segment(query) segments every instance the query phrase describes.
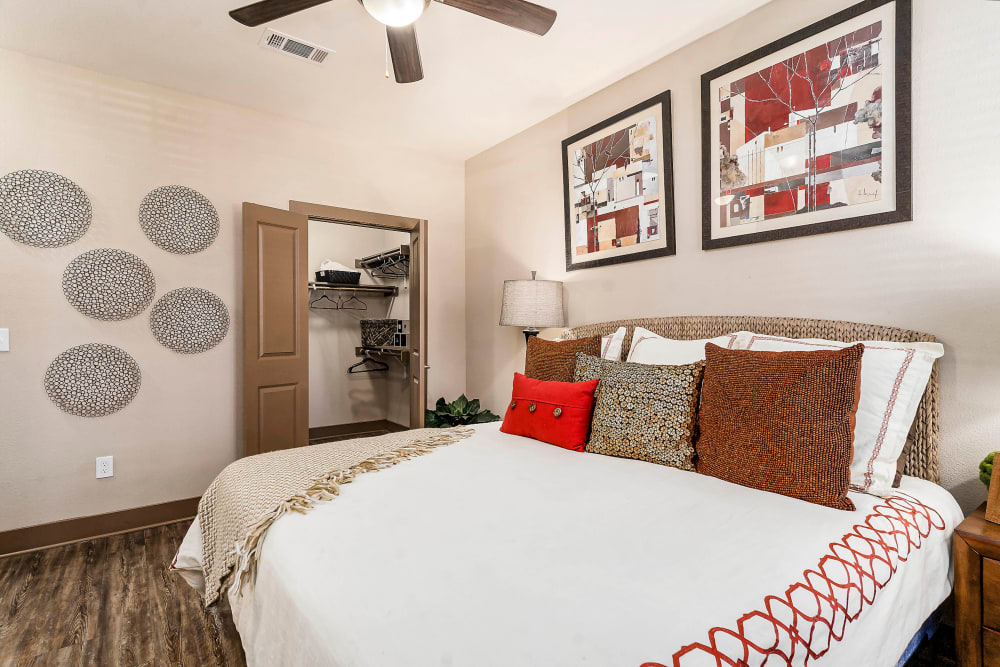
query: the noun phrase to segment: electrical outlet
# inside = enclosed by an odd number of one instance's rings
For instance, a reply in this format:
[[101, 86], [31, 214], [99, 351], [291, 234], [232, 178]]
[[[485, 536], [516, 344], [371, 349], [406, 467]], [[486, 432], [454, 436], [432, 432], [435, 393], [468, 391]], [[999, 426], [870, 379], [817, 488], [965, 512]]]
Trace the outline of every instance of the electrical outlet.
[[96, 478], [101, 479], [99, 478], [113, 477], [113, 456], [106, 456], [102, 457], [97, 457], [96, 462]]
[[0, 328], [0, 352], [8, 352], [10, 348], [9, 328]]

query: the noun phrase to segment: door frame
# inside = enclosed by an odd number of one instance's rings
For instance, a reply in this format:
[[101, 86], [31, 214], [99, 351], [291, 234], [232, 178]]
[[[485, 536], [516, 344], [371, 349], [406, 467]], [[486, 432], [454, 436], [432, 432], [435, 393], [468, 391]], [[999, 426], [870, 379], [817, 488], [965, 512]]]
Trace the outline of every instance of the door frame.
[[[371, 228], [409, 232], [411, 242], [411, 274], [414, 261], [418, 267], [417, 276], [410, 275], [410, 357], [411, 395], [410, 428], [423, 428], [427, 397], [426, 377], [429, 366], [427, 351], [428, 328], [427, 307], [428, 264], [427, 257], [427, 220], [338, 207], [294, 200], [290, 200], [288, 206], [289, 212], [305, 215], [308, 219]], [[304, 278], [308, 283], [308, 272]]]

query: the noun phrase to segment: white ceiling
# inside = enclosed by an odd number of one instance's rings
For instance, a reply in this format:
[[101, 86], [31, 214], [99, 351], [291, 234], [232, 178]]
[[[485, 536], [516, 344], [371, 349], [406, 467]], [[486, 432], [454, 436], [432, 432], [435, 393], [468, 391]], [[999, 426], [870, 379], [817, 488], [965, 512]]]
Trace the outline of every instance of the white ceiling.
[[434, 2], [416, 25], [426, 76], [422, 82], [402, 86], [384, 78], [384, 29], [354, 0], [337, 0], [273, 22], [268, 26], [337, 51], [320, 67], [259, 48], [257, 42], [265, 27], [247, 28], [230, 19], [226, 12], [250, 0], [0, 0], [0, 47], [328, 126], [356, 128], [358, 136], [375, 131], [394, 142], [453, 159], [466, 159], [769, 1], [755, 0], [537, 0], [559, 11], [555, 26], [544, 38], [525, 33]]

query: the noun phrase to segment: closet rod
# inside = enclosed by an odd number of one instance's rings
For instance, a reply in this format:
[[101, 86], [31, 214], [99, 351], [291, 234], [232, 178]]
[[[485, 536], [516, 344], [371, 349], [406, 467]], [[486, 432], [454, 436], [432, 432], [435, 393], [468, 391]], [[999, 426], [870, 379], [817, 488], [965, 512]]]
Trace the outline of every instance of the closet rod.
[[382, 285], [362, 285], [340, 284], [332, 284], [310, 282], [308, 285], [310, 289], [319, 290], [330, 290], [352, 292], [382, 294], [387, 297], [393, 297], [398, 296], [399, 292], [398, 286]]

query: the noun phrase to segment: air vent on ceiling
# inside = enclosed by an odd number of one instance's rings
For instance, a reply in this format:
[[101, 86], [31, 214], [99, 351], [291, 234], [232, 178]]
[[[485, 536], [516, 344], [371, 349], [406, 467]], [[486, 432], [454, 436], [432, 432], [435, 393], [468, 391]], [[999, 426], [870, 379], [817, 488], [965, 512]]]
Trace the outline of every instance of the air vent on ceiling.
[[322, 64], [329, 55], [335, 52], [330, 49], [313, 44], [267, 28], [262, 34], [259, 44], [262, 48], [274, 51], [316, 64]]

